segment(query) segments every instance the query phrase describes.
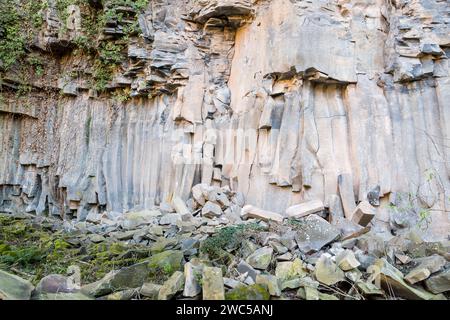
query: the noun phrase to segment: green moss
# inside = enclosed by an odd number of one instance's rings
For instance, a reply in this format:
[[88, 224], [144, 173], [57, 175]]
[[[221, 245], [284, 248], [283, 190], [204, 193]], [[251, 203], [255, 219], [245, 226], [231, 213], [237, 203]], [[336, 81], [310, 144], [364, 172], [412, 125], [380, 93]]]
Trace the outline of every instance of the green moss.
[[240, 285], [226, 293], [224, 298], [227, 300], [270, 300], [270, 295], [267, 289], [264, 285], [259, 284], [255, 284], [250, 286]]
[[226, 264], [226, 262], [231, 259], [229, 251], [234, 251], [241, 243], [245, 238], [247, 238], [257, 231], [261, 230], [260, 226], [256, 224], [243, 224], [235, 226], [222, 228], [216, 234], [202, 242], [200, 246], [200, 253], [208, 255], [209, 259], [218, 261]]

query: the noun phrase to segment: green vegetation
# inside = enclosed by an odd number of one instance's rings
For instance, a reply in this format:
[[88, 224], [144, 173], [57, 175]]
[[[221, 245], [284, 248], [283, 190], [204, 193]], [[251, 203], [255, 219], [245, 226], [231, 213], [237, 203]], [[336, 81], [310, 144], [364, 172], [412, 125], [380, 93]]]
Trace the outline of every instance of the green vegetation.
[[[92, 62], [92, 88], [100, 92], [105, 90], [113, 75], [125, 58], [126, 46], [128, 38], [138, 33], [137, 13], [145, 9], [148, 4], [148, 0], [101, 0], [102, 8], [91, 7], [89, 0], [55, 0], [54, 7], [61, 23], [60, 37], [64, 36], [67, 31], [67, 20], [69, 16], [68, 7], [72, 5], [79, 6], [81, 14], [81, 24], [82, 34], [71, 40], [74, 47], [74, 55], [80, 54], [88, 56]], [[16, 64], [19, 68], [21, 73], [27, 73], [17, 62], [24, 61], [34, 68], [35, 75], [41, 77], [44, 73], [43, 64], [34, 57], [29, 58], [29, 46], [33, 38], [44, 23], [44, 13], [50, 4], [50, 0], [0, 0], [1, 9], [0, 14], [0, 71], [5, 72], [9, 70]], [[107, 39], [102, 39], [103, 28], [108, 25], [118, 25], [122, 27], [121, 32]], [[125, 100], [122, 94], [120, 100]]]
[[95, 281], [99, 279], [112, 270], [131, 265], [148, 259], [151, 255], [148, 249], [142, 246], [133, 245], [127, 245], [120, 243], [102, 243], [96, 244], [85, 241], [81, 243], [76, 235], [51, 230], [51, 224], [43, 223], [39, 226], [34, 225], [30, 220], [21, 219], [0, 215], [0, 269], [16, 273], [29, 275], [29, 279], [35, 283], [43, 277], [51, 273], [65, 274], [69, 266], [74, 264], [80, 266], [82, 274], [82, 278], [85, 283]]

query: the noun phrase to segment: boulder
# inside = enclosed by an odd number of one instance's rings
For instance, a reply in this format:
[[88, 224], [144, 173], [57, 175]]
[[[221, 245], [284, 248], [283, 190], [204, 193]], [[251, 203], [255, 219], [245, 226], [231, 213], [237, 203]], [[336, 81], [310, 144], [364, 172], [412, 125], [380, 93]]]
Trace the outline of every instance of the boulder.
[[185, 283], [184, 287], [183, 296], [188, 297], [195, 297], [201, 293], [201, 285], [199, 280], [201, 279], [203, 266], [200, 262], [193, 258], [192, 260], [184, 265], [184, 271]]
[[367, 201], [362, 201], [356, 208], [353, 213], [351, 217], [351, 221], [365, 227], [366, 226], [370, 223], [370, 221], [374, 218], [376, 213], [376, 209]]
[[176, 250], [168, 250], [163, 252], [156, 254], [150, 257], [147, 261], [148, 266], [150, 270], [150, 275], [157, 275], [161, 273], [161, 272], [167, 275], [170, 275], [176, 271], [181, 270], [182, 266], [183, 259], [183, 255], [182, 251]]
[[256, 282], [256, 277], [259, 272], [260, 271], [255, 270], [253, 267], [243, 260], [241, 260], [237, 266], [237, 269], [240, 274], [246, 274], [252, 278], [254, 282], [255, 280]]
[[336, 239], [340, 236], [340, 232], [337, 228], [333, 226], [324, 219], [316, 215], [311, 215], [297, 220], [296, 227], [297, 232], [295, 238], [300, 249], [302, 252], [307, 253], [313, 251], [319, 251], [323, 247]]
[[38, 295], [34, 298], [32, 299], [39, 300], [68, 300], [72, 301], [79, 300], [93, 300], [93, 298], [81, 292], [74, 292], [68, 293], [61, 292], [57, 293], [43, 293]]
[[295, 218], [300, 218], [310, 214], [316, 213], [324, 210], [324, 205], [322, 201], [320, 200], [312, 200], [310, 201], [291, 206], [290, 207], [286, 209], [286, 214], [288, 217]]
[[363, 294], [364, 295], [384, 295], [384, 291], [379, 288], [375, 285], [369, 282], [358, 281], [356, 284], [358, 288]]
[[276, 266], [275, 273], [276, 277], [281, 281], [282, 287], [286, 287], [285, 283], [289, 281], [304, 277], [307, 273], [304, 265], [302, 261], [298, 258], [293, 261], [288, 261], [278, 262]]
[[158, 284], [150, 283], [144, 283], [139, 292], [140, 294], [141, 295], [149, 298], [153, 300], [157, 300], [159, 292], [162, 286]]
[[273, 248], [268, 246], [267, 247], [263, 247], [257, 250], [249, 256], [246, 260], [253, 268], [263, 270], [267, 269], [272, 259], [273, 249]]
[[270, 294], [268, 291], [266, 286], [259, 284], [255, 284], [247, 286], [240, 285], [226, 293], [226, 300], [270, 300]]
[[251, 218], [259, 219], [265, 221], [272, 221], [276, 222], [281, 223], [283, 222], [284, 218], [283, 216], [279, 214], [274, 212], [268, 211], [255, 207], [251, 205], [247, 205], [242, 208], [241, 213], [241, 218], [245, 220]]
[[223, 212], [220, 206], [216, 203], [209, 201], [208, 200], [202, 209], [202, 216], [209, 218], [220, 217], [223, 213]]
[[345, 278], [344, 272], [338, 267], [336, 265], [327, 254], [322, 254], [316, 264], [315, 272], [315, 276], [318, 281], [328, 286], [333, 285], [339, 282], [344, 280]]
[[381, 285], [386, 292], [391, 292], [398, 296], [406, 299], [419, 300], [427, 300], [436, 299], [436, 296], [418, 287], [410, 286], [404, 281], [402, 272], [397, 269], [387, 262], [383, 257], [382, 259], [378, 259], [369, 271], [372, 271], [372, 280], [379, 281]]
[[0, 270], [0, 300], [29, 300], [31, 296], [32, 291], [34, 290], [34, 286], [29, 281], [17, 276], [2, 270]]
[[268, 274], [258, 274], [256, 278], [256, 284], [261, 284], [267, 287], [269, 292], [271, 296], [281, 296], [280, 282], [278, 278], [275, 276]]
[[426, 280], [425, 281], [425, 285], [427, 289], [436, 294], [437, 294], [450, 291], [450, 268], [447, 269], [430, 277]]
[[158, 300], [168, 300], [175, 296], [177, 293], [182, 291], [184, 287], [184, 275], [181, 271], [177, 271], [172, 274], [172, 275], [161, 287], [158, 294]]
[[422, 281], [426, 279], [431, 275], [430, 271], [426, 268], [415, 268], [409, 272], [404, 278], [408, 283], [413, 284]]
[[203, 270], [202, 283], [203, 296], [203, 300], [225, 300], [224, 289], [224, 284], [222, 275], [222, 271], [220, 268], [210, 267], [205, 266]]
[[93, 283], [85, 285], [81, 288], [82, 293], [96, 297], [104, 296], [116, 291], [141, 287], [147, 279], [149, 275], [149, 266], [147, 262], [142, 262], [137, 264], [117, 270], [113, 270], [107, 274], [101, 279]]
[[172, 205], [176, 212], [181, 215], [189, 214], [191, 213], [185, 203], [180, 197], [176, 196], [172, 198]]
[[37, 294], [46, 293], [69, 293], [77, 290], [75, 289], [77, 288], [71, 287], [67, 277], [61, 275], [55, 274], [50, 275], [46, 276], [40, 280], [36, 287], [35, 291]]
[[156, 210], [142, 210], [144, 211], [134, 212], [130, 212], [126, 213], [123, 215], [122, 226], [123, 228], [128, 230], [135, 229], [140, 226], [150, 224], [157, 217], [161, 216], [162, 214], [160, 211]]

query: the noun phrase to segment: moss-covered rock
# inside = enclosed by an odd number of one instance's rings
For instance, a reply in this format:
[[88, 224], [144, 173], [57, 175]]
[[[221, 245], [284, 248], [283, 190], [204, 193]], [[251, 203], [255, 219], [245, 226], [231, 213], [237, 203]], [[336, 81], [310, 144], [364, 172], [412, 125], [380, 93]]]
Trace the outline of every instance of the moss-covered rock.
[[183, 253], [178, 250], [168, 250], [163, 252], [156, 254], [152, 256], [147, 260], [150, 276], [150, 277], [155, 278], [159, 276], [163, 276], [163, 277], [167, 278], [172, 275], [176, 271], [182, 271]]
[[270, 300], [270, 295], [266, 286], [259, 284], [255, 284], [248, 286], [240, 285], [226, 293], [225, 296], [226, 300]]

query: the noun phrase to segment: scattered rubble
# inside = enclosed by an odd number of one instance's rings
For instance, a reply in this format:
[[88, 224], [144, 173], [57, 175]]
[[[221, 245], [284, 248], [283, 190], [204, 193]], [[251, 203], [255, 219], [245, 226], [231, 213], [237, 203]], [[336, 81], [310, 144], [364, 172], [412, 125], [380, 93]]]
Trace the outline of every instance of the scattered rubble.
[[[60, 237], [65, 234], [64, 247], [71, 246], [78, 252], [105, 247], [107, 251], [99, 251], [105, 264], [112, 257], [119, 260], [120, 267], [115, 269], [113, 261], [95, 281], [86, 281], [86, 265], [90, 265], [90, 256], [78, 253], [69, 259], [67, 274], [52, 273], [29, 282], [26, 273], [18, 274], [14, 268], [0, 271], [0, 298], [5, 299], [93, 299], [112, 300], [135, 299], [203, 299], [207, 300], [228, 299], [296, 299], [319, 300], [354, 299], [447, 299], [449, 290], [449, 263], [446, 254], [447, 243], [426, 243], [414, 232], [392, 235], [387, 241], [373, 231], [343, 217], [328, 222], [325, 208], [319, 202], [293, 206], [287, 213], [288, 217], [247, 205], [242, 208], [236, 204], [244, 205], [241, 196], [227, 189], [200, 184], [193, 187], [191, 199], [185, 203], [175, 197], [169, 206], [117, 215], [110, 213], [91, 218], [85, 222], [51, 220], [40, 216], [38, 225], [29, 219], [5, 216], [7, 229], [15, 223], [20, 226], [25, 223], [29, 226], [41, 225]], [[359, 224], [370, 224], [370, 219], [363, 218], [368, 208], [360, 204], [355, 210], [362, 213]], [[231, 221], [226, 213], [235, 212], [239, 219]], [[0, 251], [8, 247], [0, 235]]]

